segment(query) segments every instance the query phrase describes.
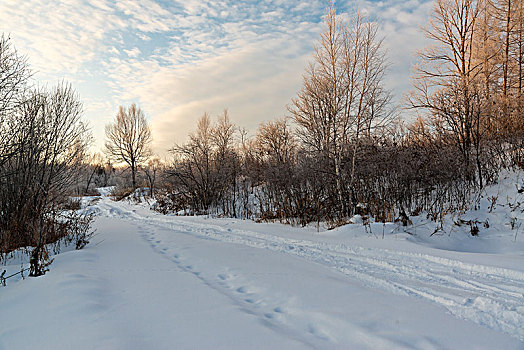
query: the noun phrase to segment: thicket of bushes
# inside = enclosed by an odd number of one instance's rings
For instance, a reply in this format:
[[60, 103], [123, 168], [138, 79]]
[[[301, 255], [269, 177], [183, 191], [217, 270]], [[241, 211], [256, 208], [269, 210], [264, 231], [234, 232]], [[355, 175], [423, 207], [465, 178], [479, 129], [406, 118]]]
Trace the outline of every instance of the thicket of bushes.
[[[344, 197], [348, 208], [344, 213], [339, 201], [336, 175], [332, 170], [332, 160], [308, 152], [301, 147], [285, 122], [280, 121], [263, 124], [253, 139], [240, 143], [232, 135], [225, 152], [214, 142], [219, 136], [209, 136], [209, 140], [195, 140], [197, 133], [193, 134], [192, 145], [185, 145], [186, 153], [180, 153], [180, 147], [173, 150], [176, 154], [174, 163], [167, 168], [157, 190], [158, 210], [164, 212], [178, 212], [182, 214], [212, 214], [260, 220], [275, 220], [301, 225], [321, 221], [333, 226], [345, 223], [355, 214], [371, 217], [380, 222], [389, 222], [424, 212], [436, 221], [447, 213], [467, 209], [473, 194], [480, 190], [476, 178], [469, 175], [476, 169], [467, 169], [456, 146], [449, 138], [429, 134], [424, 139], [414, 127], [404, 128], [394, 122], [390, 129], [370, 139], [362, 140], [355, 158], [354, 182], [349, 187], [353, 158], [352, 146], [343, 154], [341, 171]], [[486, 184], [494, 182], [501, 168], [521, 166], [524, 159], [524, 138], [515, 144], [490, 139], [481, 162]], [[216, 124], [230, 123], [223, 115]], [[214, 127], [211, 133], [218, 133], [219, 128]]]

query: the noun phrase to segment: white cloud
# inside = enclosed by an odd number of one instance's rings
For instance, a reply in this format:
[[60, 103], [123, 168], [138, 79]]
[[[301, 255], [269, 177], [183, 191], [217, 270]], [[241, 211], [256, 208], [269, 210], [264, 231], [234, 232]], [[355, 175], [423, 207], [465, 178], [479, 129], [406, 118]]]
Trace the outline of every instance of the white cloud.
[[[99, 146], [103, 144], [103, 126], [113, 118], [118, 105], [137, 101], [151, 118], [158, 151], [170, 147], [175, 140], [180, 142], [195, 125], [194, 121], [206, 111], [216, 115], [228, 107], [232, 118], [240, 125], [253, 129], [261, 122], [286, 113], [286, 105], [299, 89], [305, 64], [320, 30], [319, 21], [330, 1], [266, 0], [256, 2], [184, 0], [161, 2], [153, 0], [81, 0], [55, 1], [51, 7], [48, 0], [1, 0], [0, 5], [0, 31], [10, 33], [17, 48], [29, 57], [30, 62], [38, 72], [37, 79], [54, 82], [65, 76], [78, 83]], [[424, 39], [417, 27], [426, 21], [430, 2], [426, 0], [389, 0], [380, 2], [361, 0], [357, 5], [380, 20], [392, 63], [392, 73], [387, 83], [396, 90], [403, 91], [410, 87], [407, 74], [414, 49], [423, 45]], [[355, 2], [347, 0], [336, 3], [341, 9], [354, 9]]]
[[38, 71], [45, 72], [51, 75], [66, 71], [71, 74], [77, 73], [83, 63], [93, 60], [102, 43], [105, 34], [121, 24], [120, 18], [112, 15], [102, 8], [86, 7], [82, 1], [57, 2], [50, 6], [48, 2], [43, 0], [36, 1], [1, 1], [0, 6], [0, 16], [1, 30], [10, 33], [20, 51], [29, 55], [29, 60]]
[[134, 58], [138, 57], [141, 53], [140, 49], [136, 47], [135, 47], [130, 50], [128, 50], [124, 49], [124, 51], [129, 57]]

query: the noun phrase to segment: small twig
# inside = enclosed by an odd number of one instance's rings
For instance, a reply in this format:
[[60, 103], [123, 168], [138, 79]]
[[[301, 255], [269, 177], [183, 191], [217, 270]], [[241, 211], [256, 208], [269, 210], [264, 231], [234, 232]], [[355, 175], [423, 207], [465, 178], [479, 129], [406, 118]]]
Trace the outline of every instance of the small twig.
[[100, 241], [95, 244], [95, 246], [96, 246], [105, 241], [105, 239], [104, 239]]
[[21, 270], [6, 277], [3, 276], [5, 276], [6, 270], [4, 270], [0, 276], [0, 285], [1, 285], [5, 287], [6, 285], [6, 280], [19, 274], [21, 274], [23, 278], [23, 272], [26, 271], [30, 270], [30, 268], [25, 268], [27, 269], [21, 269]]
[[7, 279], [17, 275], [18, 274], [20, 274], [24, 272], [22, 271], [27, 271], [31, 269], [29, 268], [25, 268], [27, 269], [22, 269], [22, 270], [10, 275], [4, 278]]

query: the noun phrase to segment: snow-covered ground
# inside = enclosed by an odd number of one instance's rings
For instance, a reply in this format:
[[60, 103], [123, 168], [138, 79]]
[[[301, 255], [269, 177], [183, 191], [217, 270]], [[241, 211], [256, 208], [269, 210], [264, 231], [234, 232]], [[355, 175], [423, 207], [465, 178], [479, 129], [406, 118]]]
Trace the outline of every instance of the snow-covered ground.
[[[458, 217], [447, 217], [442, 230], [434, 235], [436, 224], [418, 218], [406, 233], [395, 224], [348, 225], [331, 231], [319, 232], [313, 228], [302, 228], [229, 219], [165, 216], [150, 210], [147, 206], [113, 201], [106, 196], [89, 209], [99, 214], [94, 226], [98, 232], [84, 250], [65, 252], [56, 256], [50, 272], [42, 277], [8, 282], [7, 287], [0, 287], [0, 349], [240, 349], [250, 348], [273, 349], [333, 348], [350, 349], [524, 349], [524, 226], [519, 236], [518, 226], [524, 219], [523, 209], [524, 195], [518, 193], [513, 180], [490, 189], [481, 204], [486, 209], [464, 213], [462, 220], [489, 221], [489, 227], [480, 225], [479, 237], [470, 237], [468, 225], [457, 226]], [[11, 272], [21, 268], [14, 260], [6, 269]]]

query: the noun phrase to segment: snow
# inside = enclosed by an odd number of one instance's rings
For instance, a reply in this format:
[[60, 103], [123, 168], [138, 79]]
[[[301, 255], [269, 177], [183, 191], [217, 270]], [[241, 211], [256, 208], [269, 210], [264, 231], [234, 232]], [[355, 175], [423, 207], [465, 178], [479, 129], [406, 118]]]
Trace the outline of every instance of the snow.
[[[247, 348], [416, 349], [460, 348], [465, 349], [524, 349], [524, 237], [506, 224], [514, 217], [519, 224], [524, 218], [521, 210], [508, 206], [524, 201], [514, 188], [514, 176], [490, 189], [484, 198], [500, 194], [491, 212], [485, 199], [480, 200], [481, 210], [465, 212], [461, 217], [465, 220], [489, 221], [489, 228], [480, 227], [479, 237], [471, 237], [468, 225], [456, 226], [457, 217], [446, 216], [442, 232], [431, 236], [437, 224], [413, 217], [414, 225], [406, 231], [396, 224], [347, 225], [331, 231], [318, 232], [314, 227], [296, 228], [273, 223], [261, 224], [242, 220], [164, 215], [151, 211], [148, 206], [110, 200], [102, 190], [104, 197], [87, 209], [99, 215], [95, 222], [96, 234], [85, 250], [64, 252], [56, 256], [50, 272], [39, 278], [8, 280], [7, 287], [0, 287], [0, 349], [33, 349], [37, 347], [55, 349], [243, 349]], [[20, 270], [20, 262], [15, 259], [6, 268], [8, 274]]]

